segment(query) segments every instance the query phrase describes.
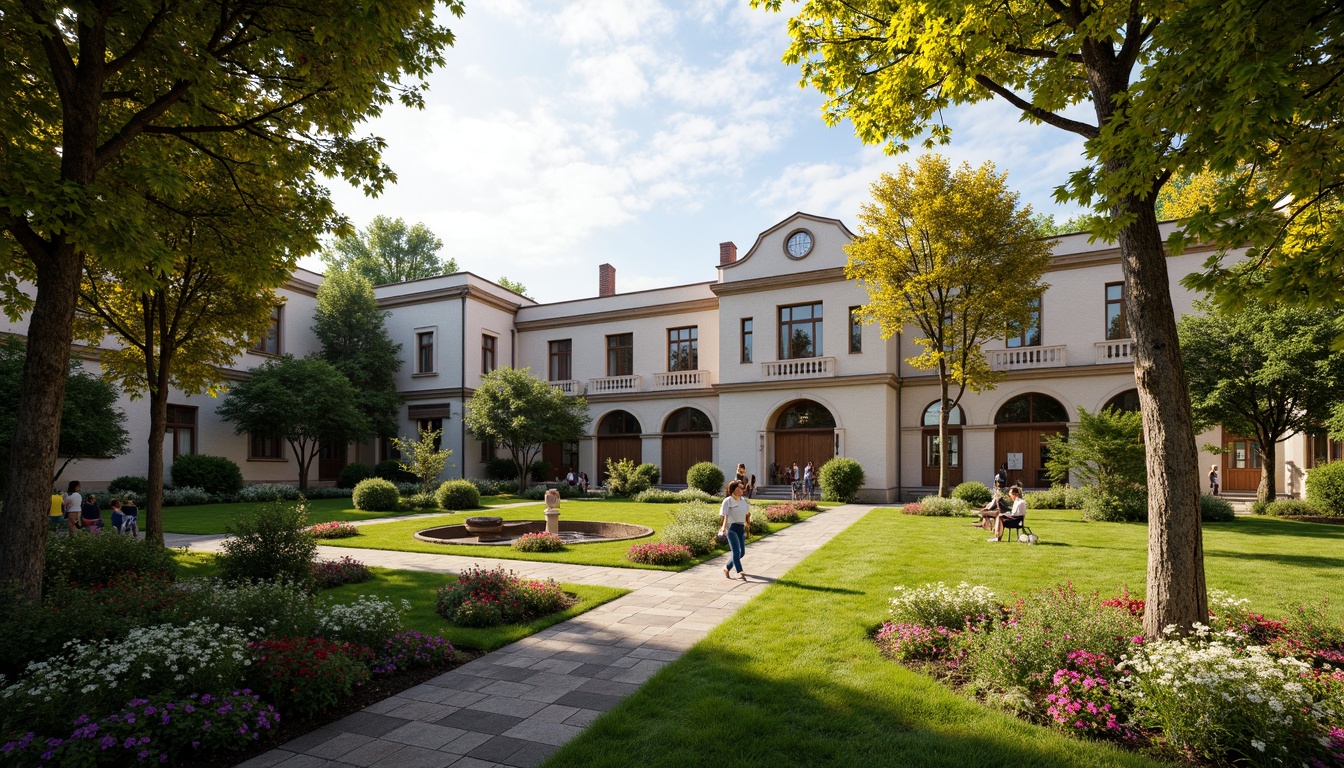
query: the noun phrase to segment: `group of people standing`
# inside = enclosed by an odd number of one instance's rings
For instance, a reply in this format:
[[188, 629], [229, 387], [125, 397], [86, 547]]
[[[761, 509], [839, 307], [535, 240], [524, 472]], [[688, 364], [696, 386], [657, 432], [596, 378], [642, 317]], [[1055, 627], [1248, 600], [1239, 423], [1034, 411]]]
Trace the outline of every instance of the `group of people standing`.
[[566, 484], [572, 488], [577, 488], [586, 493], [589, 488], [589, 479], [587, 473], [581, 471], [576, 473], [571, 467], [567, 473], [565, 479]]
[[800, 471], [799, 464], [795, 461], [791, 466], [787, 464], [777, 465], [771, 464], [771, 474], [775, 481], [779, 484], [792, 486], [795, 497], [804, 496], [810, 499], [817, 489], [817, 478], [813, 463], [809, 460]]
[[[80, 481], [70, 481], [67, 487], [67, 493], [63, 495], [54, 489], [52, 495], [49, 522], [51, 528], [58, 531], [67, 526], [72, 535], [81, 530], [92, 533], [102, 532], [105, 528], [101, 507], [96, 495], [91, 494], [85, 499]], [[138, 537], [138, 508], [133, 500], [115, 499], [110, 503], [112, 530]]]

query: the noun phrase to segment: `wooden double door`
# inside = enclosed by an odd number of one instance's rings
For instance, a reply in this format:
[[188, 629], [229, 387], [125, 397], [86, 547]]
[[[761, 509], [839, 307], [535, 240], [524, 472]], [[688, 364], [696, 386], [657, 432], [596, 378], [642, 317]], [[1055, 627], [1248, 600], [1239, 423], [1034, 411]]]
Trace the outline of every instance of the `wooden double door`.
[[799, 429], [779, 430], [774, 433], [775, 464], [791, 467], [796, 463], [801, 471], [809, 461], [813, 463], [814, 473], [835, 455], [835, 433], [833, 428], [823, 429]]
[[318, 481], [336, 481], [341, 471], [348, 463], [348, 445], [344, 443], [337, 443], [325, 441], [320, 444], [318, 459]]
[[[1052, 483], [1046, 472], [1046, 464], [1049, 454], [1044, 439], [1052, 435], [1068, 436], [1067, 424], [1032, 424], [1019, 426], [999, 425], [995, 433], [995, 469], [1004, 464], [1010, 464], [1008, 473], [1010, 485], [1019, 484], [1027, 488], [1048, 488]], [[1013, 469], [1009, 460], [1009, 454], [1021, 454], [1021, 469]]]
[[[1222, 491], [1257, 491], [1262, 477], [1262, 462], [1258, 443], [1255, 439], [1237, 436], [1223, 430], [1222, 437], [1222, 445], [1226, 452], [1222, 454], [1222, 468], [1220, 479]], [[1207, 488], [1207, 473], [1203, 473], [1205, 481], [1202, 485]]]
[[608, 459], [615, 462], [625, 459], [629, 459], [637, 465], [643, 462], [642, 455], [642, 438], [636, 434], [626, 436], [600, 436], [596, 439], [597, 483], [604, 484], [608, 474], [606, 467]]
[[681, 484], [686, 482], [687, 472], [695, 463], [713, 461], [711, 435], [707, 434], [692, 433], [663, 435], [662, 442], [661, 482], [669, 484]]

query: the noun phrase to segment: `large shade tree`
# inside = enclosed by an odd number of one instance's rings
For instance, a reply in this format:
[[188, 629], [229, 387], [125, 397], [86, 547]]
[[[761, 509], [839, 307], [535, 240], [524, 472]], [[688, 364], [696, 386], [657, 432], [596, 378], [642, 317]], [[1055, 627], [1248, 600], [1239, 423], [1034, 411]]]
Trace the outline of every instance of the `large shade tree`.
[[441, 260], [438, 254], [444, 244], [423, 222], [408, 226], [404, 219], [379, 215], [374, 217], [365, 229], [335, 238], [323, 252], [322, 257], [330, 269], [362, 275], [374, 285], [378, 285], [432, 277], [457, 272], [458, 266], [454, 259]]
[[1276, 495], [1276, 444], [1288, 435], [1318, 429], [1344, 401], [1344, 394], [1333, 384], [1344, 380], [1344, 351], [1332, 348], [1332, 341], [1344, 331], [1344, 322], [1334, 310], [1281, 305], [1268, 306], [1254, 300], [1243, 303], [1237, 311], [1221, 310], [1210, 300], [1195, 304], [1199, 314], [1184, 316], [1180, 322], [1181, 343], [1197, 427], [1204, 429], [1220, 425], [1226, 432], [1255, 439], [1263, 467], [1257, 493], [1259, 500], [1273, 500]]
[[568, 397], [557, 388], [531, 374], [528, 368], [518, 369], [502, 367], [484, 376], [468, 404], [464, 416], [464, 424], [478, 440], [491, 440], [508, 452], [518, 472], [520, 490], [527, 486], [527, 471], [546, 443], [558, 441], [575, 441], [583, 437], [586, 426], [591, 421], [585, 397]]
[[966, 163], [955, 169], [940, 155], [925, 155], [913, 168], [905, 164], [895, 175], [885, 173], [872, 187], [873, 201], [860, 207], [858, 236], [848, 247], [847, 277], [860, 281], [870, 296], [862, 312], [879, 323], [884, 339], [913, 326], [920, 334], [913, 339], [923, 352], [907, 360], [915, 367], [937, 372], [940, 387], [939, 440], [939, 495], [948, 496], [948, 420], [967, 391], [978, 392], [992, 387], [1001, 375], [991, 369], [982, 349], [984, 342], [1011, 327], [1025, 328], [1045, 286], [1040, 279], [1049, 263], [1052, 243], [1044, 239], [1029, 207], [1018, 208], [1016, 194], [1007, 190], [1006, 175], [996, 174], [991, 163], [974, 170]]
[[[50, 473], [56, 457], [66, 361], [70, 353], [79, 285], [86, 259], [96, 259], [103, 267], [130, 273], [151, 263], [166, 271], [173, 254], [157, 245], [147, 213], [150, 196], [185, 184], [173, 146], [190, 146], [223, 164], [248, 163], [273, 172], [268, 182], [282, 186], [317, 173], [338, 175], [375, 193], [393, 176], [379, 160], [382, 140], [355, 134], [360, 122], [394, 101], [421, 105], [425, 78], [454, 38], [434, 18], [439, 6], [460, 16], [461, 0], [386, 0], [373, 5], [352, 0], [260, 0], [243, 4], [213, 0], [193, 3], [125, 2], [48, 3], [29, 0], [0, 0], [0, 219], [7, 267], [0, 282], [7, 290], [5, 307], [11, 318], [29, 310], [28, 348], [17, 418], [27, 427], [14, 438], [3, 515], [11, 522], [0, 528], [0, 582], [16, 583], [28, 600], [40, 597], [44, 555], [41, 511], [48, 503]], [[241, 141], [233, 156], [221, 155], [211, 138], [230, 134]], [[250, 190], [238, 185], [232, 190], [245, 200]]]
[[388, 438], [397, 434], [397, 417], [402, 400], [398, 392], [395, 377], [402, 365], [401, 344], [393, 342], [386, 329], [387, 312], [379, 309], [372, 285], [368, 279], [355, 272], [331, 270], [319, 289], [312, 330], [321, 344], [320, 356], [344, 374], [356, 390], [359, 407], [369, 421], [376, 436]]
[[236, 434], [259, 434], [277, 437], [287, 442], [297, 463], [299, 489], [307, 489], [310, 469], [324, 443], [346, 446], [349, 442], [368, 438], [372, 434], [369, 422], [357, 406], [356, 392], [346, 377], [327, 362], [314, 358], [296, 358], [286, 355], [255, 368], [248, 379], [232, 386], [223, 401], [216, 410], [221, 419], [234, 425]]
[[[832, 124], [849, 119], [861, 139], [899, 152], [920, 137], [929, 145], [952, 139], [942, 115], [956, 106], [999, 98], [1020, 111], [1023, 120], [1081, 136], [1089, 161], [1057, 192], [1059, 197], [1091, 206], [1099, 214], [1090, 220], [1095, 234], [1117, 243], [1126, 286], [1125, 305], [1134, 339], [1135, 377], [1143, 414], [1149, 481], [1149, 551], [1144, 632], [1156, 637], [1170, 624], [1186, 630], [1208, 618], [1199, 507], [1198, 454], [1170, 292], [1165, 252], [1154, 205], [1163, 183], [1226, 136], [1218, 132], [1186, 142], [1172, 116], [1145, 108], [1142, 121], [1133, 119], [1132, 102], [1186, 87], [1182, 75], [1157, 80], [1150, 71], [1178, 46], [1180, 55], [1222, 44], [1196, 27], [1200, 18], [1190, 17], [1189, 40], [1163, 32], [1171, 15], [1214, 13], [1218, 3], [1180, 4], [1142, 0], [1120, 3], [1071, 2], [1005, 3], [988, 0], [850, 0], [805, 0], [788, 26], [792, 41], [784, 61], [801, 66], [803, 81], [825, 94], [824, 118]], [[752, 0], [756, 4], [779, 11], [784, 0]], [[1069, 107], [1090, 106], [1091, 118]]]

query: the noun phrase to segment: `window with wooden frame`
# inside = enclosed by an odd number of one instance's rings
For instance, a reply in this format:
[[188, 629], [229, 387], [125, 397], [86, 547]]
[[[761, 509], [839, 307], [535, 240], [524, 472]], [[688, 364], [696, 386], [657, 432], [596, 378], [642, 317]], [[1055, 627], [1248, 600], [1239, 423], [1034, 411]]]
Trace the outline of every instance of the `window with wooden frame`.
[[566, 381], [572, 379], [572, 339], [550, 341], [548, 345], [549, 353], [548, 373], [550, 381]]
[[285, 460], [283, 438], [273, 433], [251, 432], [249, 442], [249, 460]]
[[482, 334], [482, 343], [481, 371], [482, 375], [488, 374], [494, 371], [497, 365], [497, 337], [487, 334]]
[[862, 352], [862, 328], [861, 307], [857, 306], [849, 307], [849, 338], [848, 345], [850, 354], [858, 354]]
[[741, 344], [740, 363], [753, 363], [753, 343], [754, 339], [753, 322], [753, 318], [741, 318]]
[[1006, 347], [1013, 348], [1040, 346], [1042, 337], [1041, 323], [1042, 313], [1042, 298], [1038, 296], [1030, 301], [1031, 309], [1028, 316], [1028, 320], [1024, 325], [1010, 324], [1006, 334]]
[[435, 334], [434, 330], [422, 330], [416, 332], [416, 372], [422, 374], [435, 373], [435, 352], [434, 348]]
[[166, 440], [171, 440], [171, 457], [174, 459], [182, 455], [191, 455], [197, 453], [197, 408], [193, 406], [171, 405], [167, 405], [166, 431]]
[[278, 356], [281, 354], [281, 321], [283, 309], [283, 305], [276, 305], [272, 310], [270, 321], [266, 334], [253, 346], [252, 350], [262, 354]]
[[824, 355], [823, 346], [823, 304], [819, 302], [805, 304], [779, 307], [779, 329], [778, 352], [780, 360], [819, 357]]
[[1105, 284], [1105, 318], [1106, 340], [1126, 339], [1130, 337], [1127, 325], [1127, 319], [1124, 302], [1124, 282], [1119, 282]]
[[698, 326], [668, 329], [668, 372], [698, 370]]
[[633, 333], [628, 333], [606, 335], [607, 364], [606, 362], [607, 376], [611, 377], [620, 376], [629, 376], [633, 374]]

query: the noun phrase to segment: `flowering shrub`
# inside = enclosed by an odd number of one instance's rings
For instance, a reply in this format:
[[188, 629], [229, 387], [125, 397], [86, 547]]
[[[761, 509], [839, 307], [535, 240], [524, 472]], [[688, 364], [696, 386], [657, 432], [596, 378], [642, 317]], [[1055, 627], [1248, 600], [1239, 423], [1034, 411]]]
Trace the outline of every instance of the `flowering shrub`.
[[818, 511], [820, 508], [818, 502], [814, 500], [802, 499], [804, 500], [795, 500], [788, 502], [789, 505], [800, 511]]
[[1121, 609], [1128, 613], [1132, 617], [1141, 619], [1146, 609], [1146, 603], [1143, 599], [1132, 598], [1128, 592], [1126, 587], [1119, 596], [1102, 600], [1100, 605]]
[[353, 537], [359, 535], [358, 528], [351, 523], [336, 521], [330, 521], [310, 526], [307, 530], [315, 539], [337, 539]]
[[904, 505], [899, 509], [904, 514], [920, 516], [924, 515], [924, 508], [922, 504], [918, 502], [912, 502]]
[[440, 588], [436, 609], [439, 614], [458, 625], [476, 627], [518, 622], [555, 612], [565, 607], [567, 597], [554, 580], [540, 581], [524, 581], [511, 571], [505, 572], [501, 566], [491, 570], [475, 567], [461, 573], [457, 581]]
[[236, 495], [237, 501], [250, 503], [267, 502], [273, 502], [278, 500], [291, 501], [297, 501], [304, 495], [296, 486], [277, 484], [260, 483], [244, 487]]
[[358, 583], [371, 580], [372, 574], [364, 563], [353, 559], [347, 555], [337, 560], [323, 561], [315, 561], [312, 566], [314, 586], [318, 589], [328, 589], [350, 583]]
[[954, 588], [949, 588], [942, 581], [915, 588], [900, 586], [895, 587], [897, 596], [890, 600], [890, 612], [895, 622], [921, 625], [927, 627], [944, 627], [959, 630], [966, 626], [968, 621], [998, 613], [999, 605], [993, 592], [984, 586], [971, 586], [964, 581]]
[[182, 627], [159, 625], [133, 629], [122, 640], [88, 643], [70, 642], [65, 646], [63, 655], [30, 664], [20, 680], [0, 691], [0, 705], [14, 720], [32, 723], [49, 732], [69, 722], [70, 712], [84, 712], [96, 717], [124, 703], [128, 694], [144, 696], [184, 695], [190, 691], [230, 689], [251, 662], [245, 638], [240, 630], [205, 622], [193, 622]]
[[1082, 650], [1070, 652], [1067, 658], [1068, 667], [1058, 669], [1052, 679], [1053, 692], [1046, 696], [1047, 712], [1054, 721], [1072, 730], [1123, 735], [1129, 733], [1117, 717], [1118, 709], [1110, 683], [1104, 674], [1110, 674], [1115, 665], [1106, 656]]
[[350, 695], [355, 687], [367, 681], [370, 674], [366, 661], [372, 661], [372, 653], [366, 647], [334, 643], [323, 638], [285, 638], [257, 643], [250, 646], [259, 657], [252, 676], [259, 692], [286, 713], [301, 716], [313, 715], [335, 704], [342, 698]]
[[656, 565], [679, 565], [690, 561], [694, 556], [690, 548], [684, 545], [676, 544], [652, 543], [631, 546], [627, 553], [626, 558], [632, 562]]
[[513, 540], [512, 547], [517, 550], [524, 552], [557, 552], [563, 550], [565, 546], [563, 540], [557, 535], [545, 532], [529, 532]]
[[876, 635], [875, 640], [880, 649], [891, 658], [900, 661], [920, 661], [933, 659], [945, 655], [949, 649], [949, 640], [954, 633], [943, 626], [929, 628], [918, 624], [885, 622]]
[[1320, 722], [1327, 714], [1302, 683], [1303, 674], [1310, 674], [1310, 666], [1292, 657], [1274, 658], [1260, 646], [1237, 647], [1235, 635], [1214, 636], [1204, 625], [1197, 625], [1193, 637], [1162, 639], [1139, 646], [1119, 666], [1134, 673], [1120, 682], [1134, 709], [1134, 721], [1140, 725], [1160, 729], [1166, 739], [1202, 757], [1216, 761], [1228, 758], [1250, 765], [1274, 765], [1304, 761], [1314, 754], [1324, 758], [1326, 734]]
[[800, 521], [800, 517], [797, 508], [792, 505], [772, 505], [765, 507], [763, 516], [770, 522], [775, 523], [795, 523]]
[[237, 628], [250, 639], [258, 640], [273, 636], [305, 636], [317, 632], [317, 611], [312, 598], [303, 588], [287, 582], [265, 582], [227, 586], [217, 579], [189, 579], [179, 582], [180, 599], [167, 618], [175, 623], [195, 619]]
[[132, 699], [121, 710], [96, 720], [87, 715], [81, 715], [73, 721], [74, 729], [69, 736], [61, 738], [42, 738], [31, 732], [0, 746], [0, 755], [5, 762], [22, 765], [89, 766], [171, 762], [179, 765], [182, 759], [217, 751], [237, 750], [256, 740], [280, 721], [279, 715], [271, 705], [262, 703], [250, 690], [244, 689], [220, 696], [194, 694], [180, 698], [161, 697]]
[[388, 638], [381, 647], [374, 649], [373, 653], [372, 672], [376, 674], [388, 674], [396, 671], [431, 666], [438, 666], [453, 660], [454, 648], [448, 641], [441, 637], [426, 635], [414, 630], [403, 630]]
[[200, 487], [187, 486], [175, 488], [165, 488], [163, 492], [163, 506], [187, 506], [207, 504], [215, 501], [217, 499]]
[[661, 537], [664, 544], [683, 545], [689, 548], [695, 556], [706, 555], [715, 548], [715, 536], [720, 526], [721, 521], [718, 508], [709, 504], [694, 501], [680, 504], [677, 508], [669, 513], [671, 520], [664, 528]]
[[318, 609], [318, 635], [327, 639], [368, 647], [379, 647], [402, 628], [400, 617], [411, 608], [409, 601], [402, 599], [398, 605], [391, 600], [369, 595], [360, 595], [350, 604], [326, 603]]

